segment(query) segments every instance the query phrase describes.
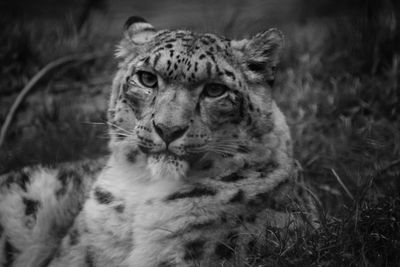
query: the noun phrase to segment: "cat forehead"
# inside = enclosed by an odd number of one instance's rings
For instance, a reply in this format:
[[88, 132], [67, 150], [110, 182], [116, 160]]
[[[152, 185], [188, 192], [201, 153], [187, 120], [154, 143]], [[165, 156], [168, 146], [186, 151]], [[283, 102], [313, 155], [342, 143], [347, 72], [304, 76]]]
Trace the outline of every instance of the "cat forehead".
[[233, 55], [229, 40], [223, 37], [209, 33], [201, 34], [188, 31], [163, 31], [156, 34], [144, 53], [141, 54], [135, 63], [136, 67], [146, 66], [155, 70], [171, 81], [178, 81], [192, 83], [202, 82], [206, 80], [219, 80], [234, 83], [238, 82], [237, 78], [234, 73], [237, 65]]
[[197, 45], [198, 49], [199, 48], [207, 46], [220, 46], [222, 49], [229, 45], [229, 40], [224, 37], [215, 34], [209, 33], [196, 33], [189, 31], [181, 30], [173, 31], [165, 30], [157, 33], [154, 38], [154, 46], [162, 46], [164, 45], [170, 47], [174, 46], [174, 45], [178, 47], [195, 49]]

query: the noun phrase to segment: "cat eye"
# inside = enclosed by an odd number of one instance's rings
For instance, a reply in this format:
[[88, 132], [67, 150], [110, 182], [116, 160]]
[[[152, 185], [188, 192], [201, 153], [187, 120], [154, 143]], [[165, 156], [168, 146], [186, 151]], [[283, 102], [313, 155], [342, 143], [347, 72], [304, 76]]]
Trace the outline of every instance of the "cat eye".
[[203, 94], [207, 97], [214, 98], [218, 97], [222, 95], [227, 91], [230, 89], [226, 86], [222, 84], [212, 83], [208, 84], [206, 84], [203, 89]]
[[142, 85], [149, 88], [153, 88], [157, 87], [158, 80], [156, 75], [150, 72], [144, 71], [138, 71], [137, 74], [138, 80], [141, 84]]

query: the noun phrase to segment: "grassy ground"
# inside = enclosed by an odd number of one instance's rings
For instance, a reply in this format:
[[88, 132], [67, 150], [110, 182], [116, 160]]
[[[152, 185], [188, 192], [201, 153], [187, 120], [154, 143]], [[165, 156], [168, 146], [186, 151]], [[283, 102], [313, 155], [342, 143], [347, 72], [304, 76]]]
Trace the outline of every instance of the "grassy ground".
[[[400, 198], [400, 110], [399, 65], [400, 53], [393, 48], [393, 43], [398, 41], [399, 35], [381, 34], [386, 28], [364, 28], [368, 23], [376, 27], [375, 21], [345, 20], [337, 22], [325, 21], [321, 24], [311, 24], [294, 30], [294, 34], [289, 41], [289, 45], [280, 78], [281, 82], [276, 89], [276, 98], [287, 114], [295, 143], [295, 153], [303, 169], [302, 174], [312, 185], [320, 204], [320, 214], [321, 228], [298, 239], [298, 243], [289, 249], [284, 243], [277, 247], [278, 251], [266, 258], [275, 260], [275, 265], [336, 266], [400, 266]], [[366, 35], [370, 36], [368, 40], [364, 39]]]
[[[306, 234], [300, 232], [296, 243], [289, 246], [280, 232], [274, 234], [275, 249], [260, 252], [256, 262], [260, 265], [295, 266], [398, 266], [400, 262], [400, 147], [400, 105], [399, 70], [400, 52], [396, 46], [399, 42], [399, 33], [378, 19], [322, 21], [289, 27], [286, 33], [287, 45], [274, 94], [277, 101], [287, 115], [295, 145], [295, 155], [302, 168], [301, 175], [310, 182], [319, 208], [321, 227]], [[50, 26], [35, 25], [6, 27], [0, 34], [1, 64], [0, 97], [0, 122], [4, 121], [6, 112], [16, 94], [30, 78], [46, 63], [58, 57], [72, 53], [85, 53], [95, 50], [102, 51], [106, 56], [89, 62], [70, 64], [50, 73], [35, 89], [21, 108], [11, 127], [5, 144], [0, 151], [0, 173], [28, 164], [56, 162], [106, 154], [105, 106], [111, 78], [116, 66], [111, 59], [113, 40], [106, 40], [87, 31], [76, 32], [72, 24]]]
[[1, 148], [0, 159], [0, 173], [29, 164], [46, 163], [51, 163], [88, 157], [106, 153], [107, 131], [105, 124], [105, 112], [109, 87], [116, 64], [111, 60], [113, 42], [98, 36], [94, 36], [88, 31], [76, 32], [74, 23], [68, 21], [57, 24], [45, 24], [37, 21], [29, 23], [5, 23], [6, 27], [0, 34], [0, 49], [5, 52], [0, 54], [0, 61], [2, 65], [0, 70], [2, 78], [0, 82], [0, 123], [4, 122], [6, 113], [20, 90], [45, 64], [60, 57], [68, 55], [83, 55], [98, 51], [102, 56], [93, 60], [82, 62], [76, 61], [63, 65], [48, 73], [33, 89], [21, 106], [8, 132], [6, 141]]

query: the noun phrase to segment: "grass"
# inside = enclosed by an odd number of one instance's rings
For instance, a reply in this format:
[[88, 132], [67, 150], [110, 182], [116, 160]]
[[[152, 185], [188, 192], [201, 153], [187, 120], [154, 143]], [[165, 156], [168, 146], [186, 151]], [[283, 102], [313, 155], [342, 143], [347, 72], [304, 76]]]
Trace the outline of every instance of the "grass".
[[112, 42], [99, 36], [94, 36], [89, 32], [76, 32], [74, 24], [68, 21], [62, 24], [46, 24], [35, 21], [28, 23], [24, 22], [6, 23], [7, 27], [0, 33], [1, 49], [6, 52], [0, 55], [0, 61], [3, 66], [0, 70], [3, 78], [0, 82], [0, 122], [4, 121], [7, 112], [16, 95], [28, 81], [35, 74], [47, 63], [65, 55], [80, 54], [96, 51], [103, 52], [105, 56], [101, 58], [87, 62], [66, 64], [49, 73], [35, 86], [33, 91], [19, 108], [19, 112], [8, 133], [5, 144], [1, 147], [0, 160], [0, 174], [27, 165], [42, 163], [52, 163], [96, 156], [106, 153], [107, 128], [104, 123], [106, 119], [105, 112], [106, 102], [113, 69], [115, 65], [111, 64], [112, 50]]
[[[398, 85], [399, 73], [397, 61], [400, 54], [394, 54], [391, 60], [374, 74], [364, 71], [366, 63], [355, 55], [349, 53], [356, 48], [343, 45], [332, 38], [329, 31], [336, 31], [335, 28], [326, 27], [322, 29], [312, 25], [297, 31], [301, 33], [290, 45], [287, 57], [284, 63], [286, 67], [280, 74], [279, 80], [282, 81], [276, 89], [276, 98], [286, 112], [295, 142], [296, 157], [304, 168], [304, 176], [326, 193], [321, 196], [328, 209], [335, 211], [334, 205], [349, 197], [338, 182], [337, 176], [355, 197], [360, 197], [366, 186], [373, 187], [384, 195], [388, 194], [395, 195], [399, 188], [396, 178], [399, 174], [400, 143], [399, 91]], [[319, 47], [314, 40], [307, 44], [309, 35], [325, 35]], [[353, 63], [352, 67], [347, 61], [350, 58]], [[354, 65], [361, 66], [357, 69]]]
[[344, 213], [339, 216], [327, 218], [318, 229], [305, 233], [299, 230], [296, 234], [297, 238], [295, 244], [286, 241], [284, 232], [276, 230], [268, 235], [269, 240], [274, 240], [262, 254], [258, 255], [259, 260], [256, 266], [398, 266], [400, 259], [398, 252], [400, 248], [400, 226], [399, 222], [400, 218], [400, 208], [399, 210], [400, 199], [388, 198], [381, 198], [377, 203], [373, 204], [366, 202], [356, 210], [352, 208], [346, 209]]
[[[284, 68], [279, 77], [280, 83], [275, 91], [276, 97], [287, 115], [295, 143], [295, 154], [303, 169], [302, 174], [312, 186], [322, 205], [319, 210], [320, 228], [299, 238], [296, 244], [284, 255], [276, 253], [265, 258], [274, 260], [272, 265], [283, 266], [398, 266], [400, 262], [400, 235], [400, 197], [400, 124], [399, 51], [392, 47], [393, 42], [397, 42], [399, 35], [384, 35], [375, 21], [354, 21], [349, 19], [333, 23], [311, 24], [295, 30], [294, 39], [289, 40], [289, 45], [284, 63]], [[365, 30], [367, 22], [371, 24], [369, 32]], [[367, 33], [372, 43], [365, 43]]]
[[[348, 18], [332, 21], [319, 21], [293, 27], [286, 32], [287, 44], [274, 91], [275, 98], [287, 116], [295, 144], [295, 155], [302, 168], [301, 174], [310, 184], [319, 202], [320, 228], [306, 232], [299, 232], [295, 244], [289, 244], [285, 238], [277, 239], [276, 247], [258, 254], [255, 266], [398, 266], [400, 262], [400, 176], [400, 110], [399, 65], [400, 57], [398, 28], [393, 31], [392, 24], [382, 21], [378, 13], [375, 17]], [[105, 120], [105, 104], [87, 110], [93, 102], [71, 105], [75, 98], [84, 95], [83, 99], [107, 98], [109, 81], [114, 69], [110, 56], [87, 64], [70, 66], [54, 72], [37, 86], [36, 92], [26, 101], [9, 134], [7, 141], [0, 154], [0, 173], [29, 164], [77, 159], [106, 153], [106, 127], [101, 125]], [[5, 107], [9, 106], [15, 94], [40, 67], [58, 56], [97, 49], [101, 38], [85, 33], [77, 33], [70, 23], [39, 32], [37, 25], [26, 27], [18, 25], [6, 29], [0, 34], [2, 50], [7, 52], [0, 55], [1, 71], [3, 78], [0, 82], [0, 122], [4, 119]], [[107, 46], [99, 48], [111, 52], [110, 46], [115, 40], [101, 40]], [[45, 101], [38, 101], [34, 96], [44, 97]], [[273, 236], [279, 237], [283, 234], [278, 231]], [[99, 81], [97, 77], [107, 77]]]

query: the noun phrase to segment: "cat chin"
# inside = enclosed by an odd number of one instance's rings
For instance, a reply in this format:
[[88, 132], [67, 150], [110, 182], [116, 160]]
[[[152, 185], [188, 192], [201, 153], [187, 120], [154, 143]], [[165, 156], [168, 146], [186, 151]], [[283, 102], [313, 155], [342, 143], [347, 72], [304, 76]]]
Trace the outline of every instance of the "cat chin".
[[189, 168], [189, 164], [184, 160], [173, 156], [167, 155], [157, 155], [155, 156], [151, 156], [148, 158], [147, 167], [150, 172], [152, 180], [156, 181], [161, 180], [182, 180], [185, 178]]

